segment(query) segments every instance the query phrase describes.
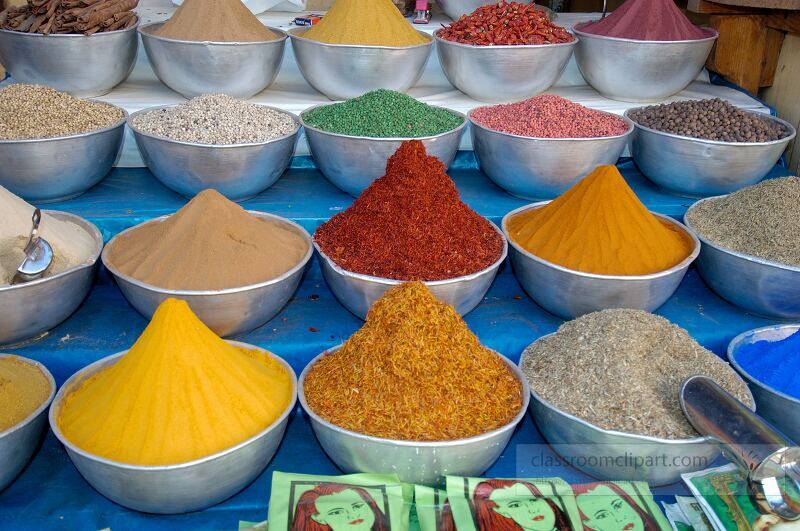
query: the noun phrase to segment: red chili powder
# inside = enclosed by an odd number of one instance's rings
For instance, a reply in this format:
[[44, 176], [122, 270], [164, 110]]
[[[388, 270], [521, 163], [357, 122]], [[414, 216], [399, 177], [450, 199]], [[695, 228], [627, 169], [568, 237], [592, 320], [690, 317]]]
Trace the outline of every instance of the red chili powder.
[[627, 0], [624, 4], [603, 19], [598, 21], [579, 24], [575, 26], [577, 30], [598, 35], [620, 38], [649, 41], [665, 41], [702, 39], [712, 36], [712, 32], [694, 25], [681, 11], [672, 0]]
[[502, 254], [503, 241], [490, 222], [475, 212], [461, 201], [454, 182], [445, 172], [446, 168], [437, 158], [427, 155], [423, 144], [419, 141], [406, 141], [387, 162], [386, 175], [374, 181], [348, 209], [336, 215], [317, 229], [314, 239], [324, 253], [345, 270], [389, 279], [431, 281], [453, 278], [477, 272], [496, 262]]
[[474, 110], [471, 115], [475, 122], [489, 129], [521, 136], [543, 138], [592, 138], [614, 136], [624, 133], [630, 128], [622, 118], [586, 107], [559, 96], [545, 94], [515, 103], [481, 107]]

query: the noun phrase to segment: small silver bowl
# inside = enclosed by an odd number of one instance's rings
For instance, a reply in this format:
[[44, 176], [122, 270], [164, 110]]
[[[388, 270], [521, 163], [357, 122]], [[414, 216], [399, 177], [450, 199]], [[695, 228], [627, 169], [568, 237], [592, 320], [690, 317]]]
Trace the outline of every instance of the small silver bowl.
[[79, 97], [99, 96], [107, 93], [127, 78], [134, 66], [138, 45], [137, 24], [131, 28], [109, 32], [103, 32], [88, 36], [81, 34], [58, 34], [46, 35], [6, 30], [0, 30], [0, 61], [17, 82], [46, 85]]
[[291, 401], [280, 417], [258, 434], [230, 448], [196, 460], [178, 464], [155, 466], [132, 465], [111, 460], [86, 452], [69, 441], [60, 430], [58, 418], [67, 396], [81, 383], [101, 370], [115, 363], [127, 350], [108, 356], [85, 367], [71, 376], [60, 388], [50, 409], [49, 422], [53, 433], [64, 446], [70, 459], [83, 477], [99, 493], [122, 506], [142, 512], [160, 514], [179, 514], [204, 509], [231, 497], [249, 484], [265, 469], [280, 445], [291, 412], [295, 407], [297, 396], [297, 380], [294, 371], [285, 360], [257, 346], [235, 341], [227, 341], [233, 346], [267, 352], [286, 369], [292, 381], [293, 390]]
[[472, 117], [473, 111], [468, 115], [475, 154], [481, 168], [492, 181], [512, 195], [531, 200], [552, 199], [565, 192], [599, 165], [615, 164], [623, 152], [634, 129], [633, 123], [627, 118], [622, 118], [630, 127], [622, 135], [594, 138], [544, 138], [526, 137], [493, 130], [477, 123]]
[[100, 182], [112, 169], [121, 152], [125, 131], [125, 124], [128, 116], [124, 109], [102, 102], [98, 102], [122, 110], [123, 116], [118, 122], [108, 127], [84, 133], [54, 138], [11, 140], [0, 140], [0, 184], [13, 193], [30, 202], [43, 203], [60, 202], [82, 194]]
[[620, 101], [643, 102], [654, 102], [663, 100], [681, 91], [693, 81], [701, 71], [718, 35], [714, 29], [706, 28], [710, 36], [703, 39], [679, 41], [644, 41], [601, 36], [581, 31], [579, 26], [572, 29], [579, 39], [575, 52], [577, 65], [587, 83], [607, 98]]
[[[437, 0], [437, 2], [447, 16], [454, 20], [458, 20], [461, 16], [471, 13], [480, 7], [490, 4], [498, 3], [498, 0]], [[519, 0], [519, 3], [526, 4], [531, 4], [534, 0]]]
[[155, 74], [166, 86], [189, 99], [202, 94], [221, 93], [237, 98], [247, 99], [269, 87], [276, 78], [282, 63], [287, 34], [278, 28], [268, 27], [279, 37], [270, 41], [244, 42], [219, 42], [178, 40], [159, 36], [154, 33], [164, 22], [145, 24], [139, 30], [146, 54]]
[[0, 345], [17, 343], [37, 336], [55, 327], [69, 317], [79, 306], [91, 289], [97, 262], [103, 246], [103, 238], [97, 228], [91, 223], [76, 215], [57, 211], [43, 211], [55, 218], [73, 223], [85, 229], [95, 242], [95, 247], [90, 258], [81, 264], [52, 276], [21, 284], [0, 287], [0, 308], [6, 309], [0, 312]]
[[146, 318], [150, 319], [160, 304], [169, 297], [185, 300], [199, 319], [217, 334], [224, 337], [248, 332], [265, 324], [281, 311], [297, 290], [307, 265], [313, 254], [313, 249], [310, 235], [299, 225], [287, 219], [263, 212], [249, 211], [254, 216], [282, 223], [303, 237], [308, 247], [303, 259], [291, 269], [277, 278], [256, 284], [228, 289], [199, 291], [185, 290], [170, 290], [151, 285], [121, 273], [108, 258], [117, 238], [150, 223], [160, 223], [170, 216], [162, 216], [145, 222], [122, 232], [109, 241], [102, 253], [103, 264], [113, 276], [124, 296], [133, 307]]
[[434, 33], [437, 51], [442, 68], [447, 78], [452, 85], [475, 100], [489, 102], [506, 102], [522, 100], [536, 95], [548, 89], [559, 79], [571, 57], [578, 38], [571, 42], [558, 44], [477, 46], [459, 43], [442, 39], [439, 35], [441, 29]]
[[[405, 281], [377, 277], [351, 272], [342, 268], [321, 250], [315, 241], [314, 245], [320, 257], [320, 267], [327, 284], [339, 302], [349, 311], [363, 320], [374, 303], [389, 289]], [[508, 252], [508, 243], [500, 230], [492, 223], [492, 227], [503, 237], [503, 247], [501, 255], [493, 264], [482, 270], [472, 274], [451, 279], [424, 282], [438, 300], [453, 306], [460, 315], [465, 315], [474, 309], [483, 300]]]
[[542, 259], [527, 251], [510, 237], [507, 226], [511, 218], [525, 211], [545, 206], [550, 201], [543, 201], [521, 207], [508, 213], [502, 220], [503, 231], [511, 246], [510, 257], [515, 276], [529, 296], [538, 304], [549, 312], [565, 319], [572, 319], [588, 313], [605, 309], [618, 308], [640, 309], [651, 312], [665, 303], [677, 289], [690, 265], [700, 255], [700, 241], [681, 223], [669, 217], [654, 213], [655, 216], [687, 234], [694, 242], [693, 250], [683, 261], [664, 271], [646, 275], [599, 275], [572, 270]]
[[[789, 143], [796, 135], [796, 129], [786, 121], [760, 113], [756, 114], [784, 125], [790, 133], [784, 138], [769, 142], [728, 142], [699, 139], [655, 130], [634, 122], [636, 130], [632, 139], [631, 153], [637, 166], [646, 177], [658, 185], [679, 194], [694, 197], [703, 197], [730, 193], [759, 182], [765, 177], [779, 159]], [[624, 113], [629, 119], [632, 108]]]
[[302, 34], [309, 28], [295, 28], [288, 31], [297, 64], [302, 75], [312, 87], [332, 100], [344, 100], [360, 96], [367, 92], [381, 88], [404, 92], [413, 86], [421, 76], [432, 50], [433, 40], [427, 33], [417, 32], [428, 41], [422, 44], [401, 47], [356, 45], [328, 44], [304, 38]]
[[187, 198], [191, 198], [201, 191], [211, 187], [233, 201], [245, 201], [273, 185], [289, 166], [297, 141], [300, 125], [298, 118], [292, 114], [273, 107], [264, 106], [292, 117], [296, 124], [294, 132], [281, 137], [254, 143], [223, 145], [202, 144], [175, 140], [142, 131], [134, 125], [134, 119], [140, 114], [167, 108], [163, 107], [148, 108], [132, 114], [128, 119], [128, 125], [132, 131], [143, 160], [155, 177], [164, 185]]
[[529, 401], [528, 383], [519, 368], [497, 352], [522, 385], [522, 407], [512, 421], [500, 428], [470, 438], [445, 441], [411, 441], [380, 438], [351, 431], [332, 424], [315, 413], [307, 404], [304, 392], [304, 381], [311, 368], [323, 357], [338, 350], [340, 345], [318, 355], [309, 363], [301, 374], [298, 386], [299, 401], [309, 418], [315, 434], [322, 448], [334, 463], [346, 473], [364, 473], [397, 474], [400, 480], [407, 483], [430, 485], [442, 484], [446, 475], [467, 476], [477, 476], [482, 474], [498, 459], [508, 443], [516, 427], [524, 417]]
[[[326, 178], [334, 185], [352, 196], [356, 197], [376, 179], [384, 175], [388, 159], [393, 155], [404, 141], [417, 140], [422, 141], [428, 155], [436, 157], [447, 167], [451, 165], [457, 153], [461, 137], [467, 124], [466, 116], [456, 111], [444, 109], [463, 119], [462, 124], [451, 130], [434, 136], [415, 138], [382, 138], [351, 136], [329, 132], [308, 125], [301, 114], [300, 118], [315, 165]], [[304, 112], [306, 112], [325, 105], [317, 105]]]
[[0, 354], [0, 359], [12, 357], [40, 369], [49, 383], [50, 391], [47, 399], [26, 418], [17, 424], [5, 430], [0, 432], [0, 492], [10, 485], [30, 460], [46, 432], [47, 424], [47, 411], [56, 391], [56, 384], [51, 374], [43, 364], [23, 357], [4, 354]]

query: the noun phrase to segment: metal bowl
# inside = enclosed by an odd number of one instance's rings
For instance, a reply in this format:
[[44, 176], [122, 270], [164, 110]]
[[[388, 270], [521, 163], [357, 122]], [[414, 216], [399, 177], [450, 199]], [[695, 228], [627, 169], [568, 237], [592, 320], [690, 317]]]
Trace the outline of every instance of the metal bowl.
[[90, 290], [94, 276], [97, 261], [103, 246], [103, 238], [97, 228], [91, 223], [73, 214], [55, 211], [43, 211], [58, 219], [71, 222], [85, 229], [95, 241], [95, 247], [91, 257], [82, 264], [52, 276], [21, 284], [0, 287], [0, 313], [0, 345], [15, 343], [35, 337], [53, 328], [68, 318], [80, 305]]
[[704, 28], [712, 35], [703, 39], [680, 41], [644, 41], [600, 36], [580, 31], [580, 24], [572, 30], [580, 38], [575, 51], [577, 65], [587, 83], [607, 98], [620, 101], [647, 102], [660, 101], [681, 91], [692, 82], [702, 70], [718, 34], [715, 30]]
[[328, 44], [301, 37], [308, 28], [295, 28], [288, 31], [297, 64], [302, 75], [312, 87], [332, 100], [344, 100], [356, 97], [370, 91], [383, 88], [404, 92], [413, 86], [421, 76], [434, 44], [431, 36], [423, 32], [417, 32], [427, 39], [426, 43], [402, 47]]
[[216, 504], [234, 495], [254, 480], [265, 468], [274, 455], [283, 437], [289, 416], [296, 403], [297, 383], [295, 372], [285, 360], [256, 346], [229, 340], [230, 345], [267, 352], [287, 370], [293, 384], [293, 397], [288, 406], [277, 420], [256, 435], [230, 448], [200, 459], [173, 465], [151, 466], [132, 465], [103, 458], [85, 451], [71, 443], [60, 430], [57, 420], [66, 397], [76, 386], [102, 369], [115, 363], [127, 350], [107, 357], [91, 364], [77, 372], [65, 382], [56, 395], [49, 413], [49, 423], [54, 434], [64, 446], [72, 462], [87, 482], [102, 495], [123, 506], [146, 513], [167, 514], [184, 513], [203, 509]]
[[168, 298], [185, 300], [199, 319], [220, 336], [228, 336], [248, 332], [263, 325], [276, 316], [288, 302], [297, 290], [307, 265], [313, 254], [310, 235], [299, 225], [287, 219], [263, 212], [248, 211], [252, 215], [284, 224], [302, 236], [307, 243], [308, 249], [303, 259], [290, 270], [276, 278], [256, 284], [226, 289], [201, 291], [164, 289], [141, 281], [120, 272], [108, 258], [111, 249], [119, 237], [150, 223], [160, 223], [170, 216], [162, 216], [128, 229], [115, 236], [106, 246], [102, 254], [103, 264], [113, 276], [126, 299], [140, 313], [149, 320], [162, 302]]
[[[342, 268], [323, 252], [315, 241], [314, 246], [319, 254], [322, 273], [330, 289], [340, 303], [353, 314], [363, 320], [374, 303], [389, 289], [405, 281], [377, 277], [351, 272]], [[508, 243], [500, 230], [492, 223], [492, 227], [503, 237], [503, 247], [501, 255], [493, 264], [482, 270], [472, 274], [451, 279], [424, 282], [438, 300], [453, 306], [460, 315], [465, 315], [474, 309], [483, 300], [508, 252]]]
[[519, 412], [512, 421], [500, 428], [470, 438], [445, 441], [414, 441], [386, 439], [354, 432], [332, 424], [315, 413], [307, 404], [304, 392], [304, 381], [311, 368], [324, 356], [339, 349], [340, 345], [315, 357], [306, 367], [300, 377], [298, 389], [299, 401], [309, 418], [315, 434], [323, 450], [338, 467], [347, 473], [397, 474], [401, 481], [414, 484], [437, 485], [443, 483], [445, 475], [468, 476], [477, 476], [482, 474], [498, 459], [508, 443], [516, 427], [523, 420], [529, 401], [528, 384], [519, 368], [501, 354], [495, 352], [507, 365], [522, 385], [523, 402]]
[[[480, 7], [490, 4], [496, 3], [500, 0], [437, 0], [437, 2], [447, 16], [454, 20], [458, 19], [463, 15], [471, 13]], [[534, 0], [519, 0], [519, 3], [526, 4], [531, 4]]]
[[[773, 167], [796, 134], [795, 128], [786, 121], [760, 113], [753, 113], [784, 125], [790, 133], [786, 138], [769, 142], [726, 142], [700, 139], [654, 130], [634, 122], [636, 131], [633, 135], [631, 153], [637, 166], [646, 177], [663, 188], [692, 197], [726, 194], [760, 182]], [[624, 113], [628, 118], [633, 108]]]
[[542, 207], [550, 202], [543, 201], [521, 207], [508, 213], [502, 220], [503, 231], [511, 246], [510, 257], [515, 276], [529, 296], [544, 309], [564, 319], [570, 319], [599, 310], [615, 308], [639, 309], [652, 312], [666, 302], [677, 289], [690, 265], [700, 255], [700, 241], [681, 223], [667, 216], [652, 214], [689, 235], [694, 243], [693, 250], [684, 260], [667, 270], [646, 275], [601, 275], [572, 270], [541, 259], [523, 248], [510, 237], [507, 226], [511, 218], [525, 211]]
[[202, 144], [175, 140], [141, 131], [133, 124], [137, 115], [169, 107], [155, 107], [136, 112], [129, 117], [128, 122], [145, 163], [156, 178], [167, 187], [188, 198], [192, 198], [201, 191], [211, 187], [233, 201], [245, 201], [273, 185], [289, 166], [296, 144], [301, 123], [295, 115], [273, 107], [263, 106], [292, 117], [296, 124], [294, 131], [288, 135], [260, 142], [242, 144], [220, 145]]
[[559, 79], [572, 55], [573, 49], [577, 43], [577, 38], [571, 42], [559, 44], [490, 46], [478, 46], [458, 43], [443, 39], [438, 35], [442, 30], [437, 30], [434, 34], [438, 56], [445, 75], [451, 84], [468, 96], [476, 100], [490, 102], [506, 102], [522, 100], [536, 95], [548, 89]]
[[274, 81], [280, 69], [287, 37], [285, 32], [277, 28], [269, 27], [279, 37], [270, 41], [244, 42], [219, 42], [178, 40], [159, 36], [153, 33], [162, 26], [163, 21], [142, 26], [139, 30], [146, 53], [155, 74], [165, 85], [188, 99], [202, 94], [221, 93], [238, 98], [247, 99], [269, 87]]
[[526, 137], [493, 130], [477, 123], [469, 113], [472, 138], [475, 155], [481, 168], [492, 181], [512, 195], [531, 200], [555, 198], [565, 192], [599, 165], [615, 164], [623, 152], [634, 129], [633, 123], [627, 118], [623, 118], [630, 128], [622, 135], [596, 138], [544, 138]]
[[138, 24], [130, 28], [109, 32], [101, 32], [90, 36], [65, 34], [46, 35], [8, 30], [0, 30], [0, 61], [17, 82], [46, 85], [79, 97], [97, 96], [105, 94], [128, 77], [134, 66], [138, 44], [136, 31]]
[[26, 418], [17, 424], [5, 430], [0, 432], [0, 492], [10, 485], [30, 460], [42, 439], [47, 427], [47, 411], [56, 391], [56, 384], [51, 374], [43, 364], [23, 357], [5, 354], [0, 354], [0, 359], [11, 357], [39, 368], [49, 383], [50, 391], [47, 399]]
[[38, 139], [0, 140], [0, 184], [13, 193], [28, 201], [39, 203], [59, 202], [80, 195], [100, 182], [111, 170], [121, 152], [125, 131], [125, 124], [128, 116], [124, 109], [102, 102], [97, 102], [120, 109], [125, 114], [118, 122], [111, 126], [93, 131], [61, 137]]
[[[385, 174], [387, 162], [405, 140], [419, 140], [424, 144], [427, 154], [436, 157], [447, 167], [451, 165], [457, 153], [461, 137], [467, 124], [466, 116], [456, 111], [444, 109], [464, 119], [462, 124], [454, 129], [433, 136], [416, 138], [382, 138], [351, 136], [324, 131], [309, 125], [300, 117], [315, 165], [331, 183], [352, 196], [356, 197], [376, 179]], [[307, 110], [307, 112], [324, 105], [317, 105]]]

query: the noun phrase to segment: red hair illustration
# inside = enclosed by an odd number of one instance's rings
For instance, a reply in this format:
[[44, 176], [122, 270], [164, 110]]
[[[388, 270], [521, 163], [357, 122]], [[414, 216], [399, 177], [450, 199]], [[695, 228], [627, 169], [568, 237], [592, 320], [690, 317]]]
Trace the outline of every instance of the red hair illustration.
[[499, 504], [490, 498], [495, 490], [508, 488], [517, 485], [522, 485], [532, 494], [534, 498], [543, 500], [549, 505], [555, 516], [554, 529], [561, 531], [571, 531], [571, 526], [566, 515], [555, 502], [545, 497], [537, 487], [527, 481], [491, 479], [483, 481], [476, 486], [473, 495], [473, 502], [477, 526], [480, 531], [519, 531], [523, 529], [514, 519], [504, 516], [497, 511]]
[[[624, 490], [616, 484], [608, 482], [598, 482], [596, 483], [573, 486], [573, 491], [577, 499], [578, 495], [587, 495], [591, 496], [590, 492], [600, 486], [604, 486], [610, 489], [614, 494], [618, 496], [634, 510], [642, 520], [644, 531], [660, 531], [661, 528], [655, 519], [650, 514], [640, 507], [638, 503]], [[578, 506], [583, 523], [586, 528], [592, 530], [587, 521], [592, 520], [592, 515], [585, 514], [581, 507], [579, 502]]]
[[291, 530], [304, 531], [333, 531], [333, 527], [324, 523], [319, 523], [320, 513], [316, 505], [319, 498], [325, 496], [329, 496], [349, 490], [353, 490], [368, 507], [374, 515], [374, 522], [371, 527], [371, 531], [389, 531], [390, 528], [386, 517], [370, 494], [364, 488], [343, 484], [323, 483], [303, 493], [298, 500], [291, 526]]

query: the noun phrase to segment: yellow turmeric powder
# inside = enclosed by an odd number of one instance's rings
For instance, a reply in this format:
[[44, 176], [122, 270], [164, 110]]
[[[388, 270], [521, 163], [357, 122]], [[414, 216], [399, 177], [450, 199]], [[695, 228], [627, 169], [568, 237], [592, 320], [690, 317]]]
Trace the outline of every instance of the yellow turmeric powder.
[[508, 231], [512, 240], [539, 258], [572, 270], [596, 274], [613, 275], [644, 275], [666, 270], [684, 260], [692, 251], [692, 240], [686, 233], [659, 219], [648, 211], [628, 185], [614, 165], [600, 166], [564, 194], [544, 207], [527, 211], [513, 217], [508, 222]]
[[36, 366], [17, 356], [11, 355], [0, 356], [0, 433], [15, 426], [31, 415], [48, 397], [51, 391], [51, 385], [44, 373]]
[[342, 44], [380, 46], [407, 46], [427, 43], [429, 39], [420, 35], [402, 15], [390, 0], [337, 0], [319, 23], [313, 26], [301, 35], [305, 38], [329, 44]]
[[58, 425], [67, 439], [86, 452], [118, 462], [144, 466], [177, 464], [203, 458], [236, 445], [266, 429], [285, 411], [292, 397], [292, 382], [287, 370], [267, 353], [231, 346], [217, 336], [194, 315], [185, 301], [168, 299], [159, 306], [150, 323], [130, 350], [112, 365], [100, 371], [71, 390], [58, 417]]

